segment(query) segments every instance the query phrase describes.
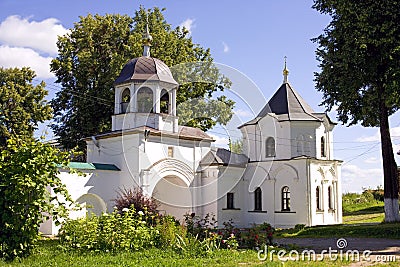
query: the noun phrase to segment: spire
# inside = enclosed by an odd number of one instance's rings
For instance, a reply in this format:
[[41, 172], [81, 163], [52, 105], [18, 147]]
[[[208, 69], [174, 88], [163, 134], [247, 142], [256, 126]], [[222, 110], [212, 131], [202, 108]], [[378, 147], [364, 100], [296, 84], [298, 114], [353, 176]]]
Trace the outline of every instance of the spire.
[[288, 83], [288, 76], [289, 72], [286, 65], [287, 65], [287, 61], [286, 63], [287, 58], [285, 55], [284, 60], [284, 67], [283, 74], [284, 78], [283, 83]]
[[143, 38], [142, 38], [144, 50], [143, 51], [143, 56], [148, 57], [150, 57], [150, 50], [152, 39], [152, 37], [149, 32], [148, 21], [148, 15], [146, 10], [146, 24], [145, 31], [143, 34]]

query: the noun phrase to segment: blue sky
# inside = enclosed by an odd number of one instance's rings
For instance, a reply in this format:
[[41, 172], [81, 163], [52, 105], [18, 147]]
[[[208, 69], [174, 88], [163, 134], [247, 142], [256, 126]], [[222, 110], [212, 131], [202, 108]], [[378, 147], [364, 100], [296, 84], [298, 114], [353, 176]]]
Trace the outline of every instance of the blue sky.
[[[51, 0], [0, 0], [0, 66], [8, 67], [12, 66], [31, 65], [38, 74], [38, 78], [46, 81], [51, 95], [57, 90], [57, 85], [53, 85], [54, 80], [48, 70], [48, 62], [56, 55], [55, 40], [57, 34], [63, 34], [79, 20], [79, 16], [85, 16], [90, 13], [95, 14], [115, 13], [133, 15], [140, 5], [149, 8], [156, 6], [166, 8], [164, 14], [167, 20], [172, 26], [185, 25], [189, 28], [194, 42], [210, 48], [215, 61], [230, 69], [237, 70], [249, 83], [258, 88], [265, 98], [269, 99], [282, 82], [283, 57], [287, 56], [290, 83], [317, 112], [324, 111], [324, 107], [319, 106], [322, 95], [315, 90], [314, 72], [318, 70], [318, 63], [315, 58], [316, 45], [309, 40], [318, 36], [329, 22], [330, 18], [320, 14], [311, 8], [313, 0], [247, 1], [149, 1], [69, 0], [55, 1]], [[335, 158], [344, 160], [342, 175], [344, 192], [359, 191], [364, 187], [374, 187], [383, 184], [378, 128], [346, 127], [338, 124], [334, 131]], [[391, 123], [395, 151], [400, 150], [400, 115], [396, 114], [391, 117]], [[235, 110], [240, 120], [249, 119], [249, 113], [239, 103]], [[264, 102], [259, 99], [252, 106], [254, 114], [258, 112]], [[214, 129], [213, 133], [221, 144], [226, 143], [226, 136], [214, 134], [219, 129]], [[331, 118], [335, 120], [335, 115], [332, 111]]]

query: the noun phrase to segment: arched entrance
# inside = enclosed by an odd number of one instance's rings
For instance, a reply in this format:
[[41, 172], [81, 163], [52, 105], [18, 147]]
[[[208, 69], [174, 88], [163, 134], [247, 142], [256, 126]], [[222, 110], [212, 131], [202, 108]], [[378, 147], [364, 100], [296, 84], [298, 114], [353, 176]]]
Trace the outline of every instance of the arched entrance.
[[152, 196], [153, 198], [157, 199], [160, 204], [159, 209], [160, 213], [165, 214], [173, 215], [177, 219], [181, 221], [184, 219], [184, 215], [192, 213], [192, 195], [189, 187], [182, 179], [177, 176], [170, 175], [162, 178], [158, 181], [153, 191]]
[[102, 215], [101, 214], [106, 212], [107, 208], [105, 201], [100, 197], [95, 194], [90, 193], [82, 195], [76, 201], [81, 204], [86, 204], [86, 210], [88, 214], [94, 213], [98, 216]]

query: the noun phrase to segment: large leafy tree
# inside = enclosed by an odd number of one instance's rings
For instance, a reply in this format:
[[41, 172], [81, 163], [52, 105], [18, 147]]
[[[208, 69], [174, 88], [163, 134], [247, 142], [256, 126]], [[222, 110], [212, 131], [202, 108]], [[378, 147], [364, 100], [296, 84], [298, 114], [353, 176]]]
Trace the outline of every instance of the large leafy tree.
[[[7, 145], [0, 151], [0, 258], [11, 260], [17, 257], [24, 257], [29, 255], [38, 237], [38, 229], [41, 222], [50, 216], [54, 219], [60, 218], [66, 216], [67, 212], [67, 204], [72, 203], [65, 187], [58, 176], [58, 165], [67, 166], [70, 155], [66, 152], [61, 152], [49, 144], [45, 144], [33, 139], [21, 139], [16, 136], [12, 136], [7, 141]], [[55, 194], [52, 195], [48, 189], [50, 185]]]
[[5, 147], [7, 139], [14, 135], [17, 135], [21, 138], [32, 138], [34, 130], [36, 129], [39, 123], [51, 118], [52, 111], [50, 105], [43, 99], [47, 94], [44, 82], [36, 85], [32, 85], [32, 81], [35, 76], [34, 72], [28, 68], [12, 68], [8, 69], [4, 68], [0, 68], [0, 147]]
[[[212, 64], [213, 60], [209, 50], [194, 44], [186, 29], [178, 27], [174, 29], [166, 22], [160, 9], [156, 8], [149, 10], [140, 7], [133, 18], [126, 15], [100, 15], [81, 17], [68, 34], [59, 38], [58, 45], [59, 55], [51, 62], [51, 68], [62, 87], [52, 102], [52, 106], [55, 112], [55, 122], [53, 129], [61, 144], [68, 149], [78, 145], [82, 151], [85, 145], [80, 139], [111, 130], [111, 118], [114, 108], [114, 99], [113, 84], [123, 66], [131, 58], [143, 55], [142, 38], [147, 18], [153, 41], [151, 49], [151, 56], [162, 60], [169, 66], [173, 66], [188, 62], [204, 62], [208, 67], [189, 66], [181, 65], [175, 68], [177, 74], [175, 79], [186, 82], [178, 89], [177, 101], [178, 105], [191, 99], [208, 98], [215, 92], [229, 86], [230, 82], [222, 76]], [[229, 109], [228, 116], [224, 113], [222, 118], [200, 117], [185, 120], [188, 125], [207, 129], [219, 122], [227, 123], [232, 115], [233, 102], [221, 97], [219, 101]], [[207, 77], [207, 80], [197, 79], [191, 79], [191, 75], [198, 77]], [[215, 101], [202, 100], [206, 105]], [[189, 72], [181, 71], [188, 68]]]
[[374, 127], [379, 126], [380, 130], [384, 177], [385, 221], [399, 221], [398, 186], [395, 161], [389, 128], [389, 116], [396, 112], [400, 106], [400, 26], [398, 22], [400, 18], [400, 1], [370, 0], [357, 1], [345, 0], [315, 0], [313, 8], [324, 14], [329, 14], [333, 18], [322, 34], [313, 40], [319, 44], [317, 51], [317, 58], [320, 62], [321, 72], [316, 74], [317, 89], [322, 92], [324, 99], [322, 103], [330, 110], [337, 105], [338, 118], [345, 124], [352, 125], [359, 123], [366, 127]]

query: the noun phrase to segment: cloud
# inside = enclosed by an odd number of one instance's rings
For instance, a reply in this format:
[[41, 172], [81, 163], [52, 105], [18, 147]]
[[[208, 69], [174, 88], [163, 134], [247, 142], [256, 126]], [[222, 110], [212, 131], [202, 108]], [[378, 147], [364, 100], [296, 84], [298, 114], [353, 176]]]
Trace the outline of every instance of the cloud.
[[230, 51], [230, 49], [228, 45], [223, 41], [222, 43], [223, 47], [223, 52], [226, 53]]
[[381, 161], [379, 158], [375, 157], [369, 157], [371, 158], [367, 158], [367, 159], [363, 161], [368, 164], [373, 164], [380, 163]]
[[343, 193], [350, 192], [361, 192], [363, 188], [375, 188], [380, 185], [383, 185], [383, 173], [382, 169], [376, 168], [366, 169], [368, 168], [361, 168], [358, 166], [349, 164], [349, 165], [344, 164], [342, 168], [342, 189]]
[[213, 144], [216, 146], [220, 147], [224, 147], [227, 148], [229, 143], [229, 139], [226, 137], [222, 137], [217, 135], [206, 133], [216, 140]]
[[11, 46], [29, 48], [52, 55], [57, 54], [57, 48], [56, 44], [57, 40], [57, 36], [66, 34], [69, 31], [61, 25], [57, 19], [53, 18], [49, 18], [42, 21], [31, 21], [27, 18], [22, 18], [16, 15], [14, 15], [6, 18], [0, 25], [0, 42], [7, 45]]
[[[375, 134], [371, 136], [363, 136], [356, 139], [357, 142], [380, 142], [380, 134], [379, 129], [377, 129]], [[390, 133], [392, 137], [394, 136], [399, 137], [400, 135], [400, 126], [396, 127], [394, 127], [390, 129]]]
[[234, 108], [233, 113], [236, 115], [243, 118], [243, 117], [246, 118], [251, 118], [255, 117], [255, 114], [254, 114], [247, 110], [239, 109], [235, 109]]
[[40, 55], [35, 51], [29, 48], [13, 47], [5, 46], [1, 45], [0, 48], [0, 66], [7, 68], [18, 67], [29, 67], [35, 71], [38, 78], [45, 79], [55, 77], [50, 71], [50, 63], [52, 59], [51, 57], [44, 57]]
[[195, 24], [194, 23], [195, 19], [187, 18], [189, 19], [187, 19], [180, 24], [179, 27], [184, 28], [186, 28], [188, 31], [190, 35], [192, 33], [192, 29], [195, 28]]

